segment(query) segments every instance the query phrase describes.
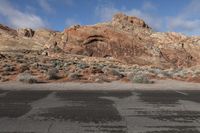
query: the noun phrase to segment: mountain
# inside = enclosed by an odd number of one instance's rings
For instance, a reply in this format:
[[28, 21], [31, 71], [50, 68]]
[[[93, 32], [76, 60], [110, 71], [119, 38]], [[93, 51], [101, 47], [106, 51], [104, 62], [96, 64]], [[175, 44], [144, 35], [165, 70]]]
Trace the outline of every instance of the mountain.
[[42, 51], [42, 54], [54, 58], [68, 58], [69, 55], [76, 55], [83, 56], [88, 58], [93, 57], [100, 60], [101, 59], [113, 59], [117, 60], [123, 64], [130, 65], [137, 65], [143, 67], [148, 66], [161, 69], [171, 69], [199, 67], [200, 63], [200, 37], [194, 37], [186, 36], [180, 33], [170, 32], [164, 33], [160, 32], [156, 32], [146, 23], [141, 19], [136, 17], [128, 16], [122, 13], [117, 13], [119, 14], [114, 15], [112, 21], [104, 23], [100, 23], [93, 25], [89, 25], [85, 26], [75, 25], [65, 29], [61, 32], [44, 29], [32, 30], [34, 29], [18, 29], [16, 30], [0, 24], [0, 51], [21, 50], [31, 50]]
[[67, 53], [91, 56], [98, 57], [107, 57], [107, 56], [115, 58], [131, 64], [148, 65], [152, 65], [162, 67], [190, 67], [199, 64], [200, 54], [199, 56], [200, 44], [200, 37], [188, 37], [179, 33], [165, 33], [155, 32], [142, 20], [136, 17], [131, 17], [121, 13], [114, 16], [111, 22], [96, 24], [97, 25], [84, 26], [76, 25], [64, 30], [63, 32], [58, 32], [52, 31], [45, 29], [40, 29], [35, 31], [31, 29], [21, 29], [15, 30], [5, 26], [0, 25], [0, 50], [7, 50], [26, 49], [39, 50], [56, 44]]

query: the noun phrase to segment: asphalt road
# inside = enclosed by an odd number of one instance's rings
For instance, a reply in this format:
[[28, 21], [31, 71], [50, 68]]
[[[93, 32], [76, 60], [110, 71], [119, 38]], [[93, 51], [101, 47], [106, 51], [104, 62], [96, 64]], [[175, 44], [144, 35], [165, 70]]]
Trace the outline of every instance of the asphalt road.
[[0, 133], [200, 133], [200, 91], [0, 91]]

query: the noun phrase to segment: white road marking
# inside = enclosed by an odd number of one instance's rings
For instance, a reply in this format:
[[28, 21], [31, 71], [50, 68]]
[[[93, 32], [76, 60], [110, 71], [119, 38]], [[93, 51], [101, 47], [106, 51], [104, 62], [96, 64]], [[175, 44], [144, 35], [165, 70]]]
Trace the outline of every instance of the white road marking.
[[179, 91], [174, 91], [176, 92], [183, 95], [187, 96], [189, 94]]

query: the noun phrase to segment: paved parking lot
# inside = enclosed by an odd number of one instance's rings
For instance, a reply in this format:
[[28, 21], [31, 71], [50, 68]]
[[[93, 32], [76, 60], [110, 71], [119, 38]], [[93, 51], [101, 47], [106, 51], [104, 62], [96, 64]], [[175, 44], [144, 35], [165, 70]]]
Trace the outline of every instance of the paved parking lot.
[[0, 91], [0, 133], [200, 133], [200, 91]]

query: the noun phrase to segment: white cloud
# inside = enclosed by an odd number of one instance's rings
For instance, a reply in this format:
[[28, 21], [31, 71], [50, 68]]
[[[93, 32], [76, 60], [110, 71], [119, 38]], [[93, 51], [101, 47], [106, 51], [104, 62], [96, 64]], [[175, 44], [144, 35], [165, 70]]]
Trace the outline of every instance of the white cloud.
[[112, 16], [118, 12], [120, 12], [120, 10], [115, 8], [112, 4], [107, 4], [107, 6], [103, 5], [101, 5], [96, 8], [96, 12], [95, 12], [98, 17], [101, 17], [99, 18], [103, 21], [108, 21], [112, 19], [110, 18], [114, 17]]
[[145, 1], [143, 4], [142, 9], [145, 10], [155, 10], [156, 8], [156, 6], [152, 3], [148, 1]]
[[99, 18], [100, 16], [101, 21], [107, 21], [112, 20], [110, 19], [114, 16], [113, 15], [119, 12], [122, 12], [130, 16], [134, 16], [138, 17], [142, 19], [144, 19], [145, 22], [151, 26], [149, 27], [151, 27], [155, 30], [160, 30], [162, 26], [162, 20], [157, 16], [153, 16], [155, 15], [150, 14], [147, 12], [137, 9], [133, 9], [129, 10], [125, 8], [121, 10], [116, 8], [111, 4], [107, 4], [106, 6], [104, 5], [98, 6], [96, 9], [96, 14]]
[[148, 13], [137, 9], [131, 9], [133, 10], [129, 10], [125, 11], [126, 14], [130, 16], [135, 16], [142, 19], [151, 27], [155, 30], [161, 30], [162, 28], [162, 21], [160, 17], [159, 19], [159, 17]]
[[55, 2], [56, 3], [61, 4], [67, 6], [73, 6], [74, 2], [73, 0], [59, 0], [59, 3], [58, 2], [58, 0], [37, 0], [38, 5], [45, 11], [48, 13], [55, 13], [56, 12], [56, 8], [54, 6]]
[[45, 24], [43, 20], [38, 16], [34, 14], [23, 12], [19, 10], [12, 5], [11, 4], [8, 0], [1, 0], [0, 9], [0, 14], [4, 16], [7, 20], [9, 24], [16, 28], [34, 28], [45, 27]]
[[74, 2], [73, 0], [61, 0], [63, 1], [65, 5], [70, 6], [71, 6], [75, 3]]
[[195, 15], [199, 15], [200, 9], [200, 1], [198, 0], [190, 0], [191, 2], [189, 4], [184, 10], [182, 14], [187, 15], [192, 15], [190, 14]]
[[69, 18], [65, 20], [65, 23], [67, 27], [74, 25], [79, 24], [78, 21], [74, 20], [76, 19]]
[[198, 19], [194, 20], [184, 19], [186, 18], [182, 18], [178, 17], [180, 18], [173, 18], [171, 19], [169, 24], [169, 28], [173, 30], [174, 29], [176, 29], [184, 31], [194, 31], [200, 27], [200, 20]]
[[199, 30], [200, 24], [199, 14], [200, 10], [200, 1], [198, 0], [191, 0], [191, 1], [188, 6], [183, 9], [179, 14], [173, 17], [169, 17], [168, 20], [168, 29], [171, 31], [176, 31], [183, 32], [187, 34], [193, 35], [196, 34], [200, 34], [200, 28]]
[[48, 0], [38, 0], [39, 5], [46, 11], [50, 13], [54, 11], [54, 10], [49, 3]]
[[121, 9], [117, 8], [111, 4], [101, 5], [96, 8], [96, 14], [102, 21], [106, 21], [111, 20], [112, 16], [118, 12], [122, 12], [130, 16], [134, 16], [138, 17], [142, 19], [151, 27], [155, 30], [159, 31], [163, 31], [166, 30], [171, 31], [182, 32], [189, 35], [200, 34], [200, 14], [199, 16], [200, 8], [200, 0], [192, 0], [188, 2], [190, 2], [178, 15], [174, 16], [159, 16], [154, 14], [149, 10], [156, 10], [156, 6], [152, 3], [148, 2], [144, 2], [142, 7], [140, 8], [142, 9], [131, 9], [123, 8]]

